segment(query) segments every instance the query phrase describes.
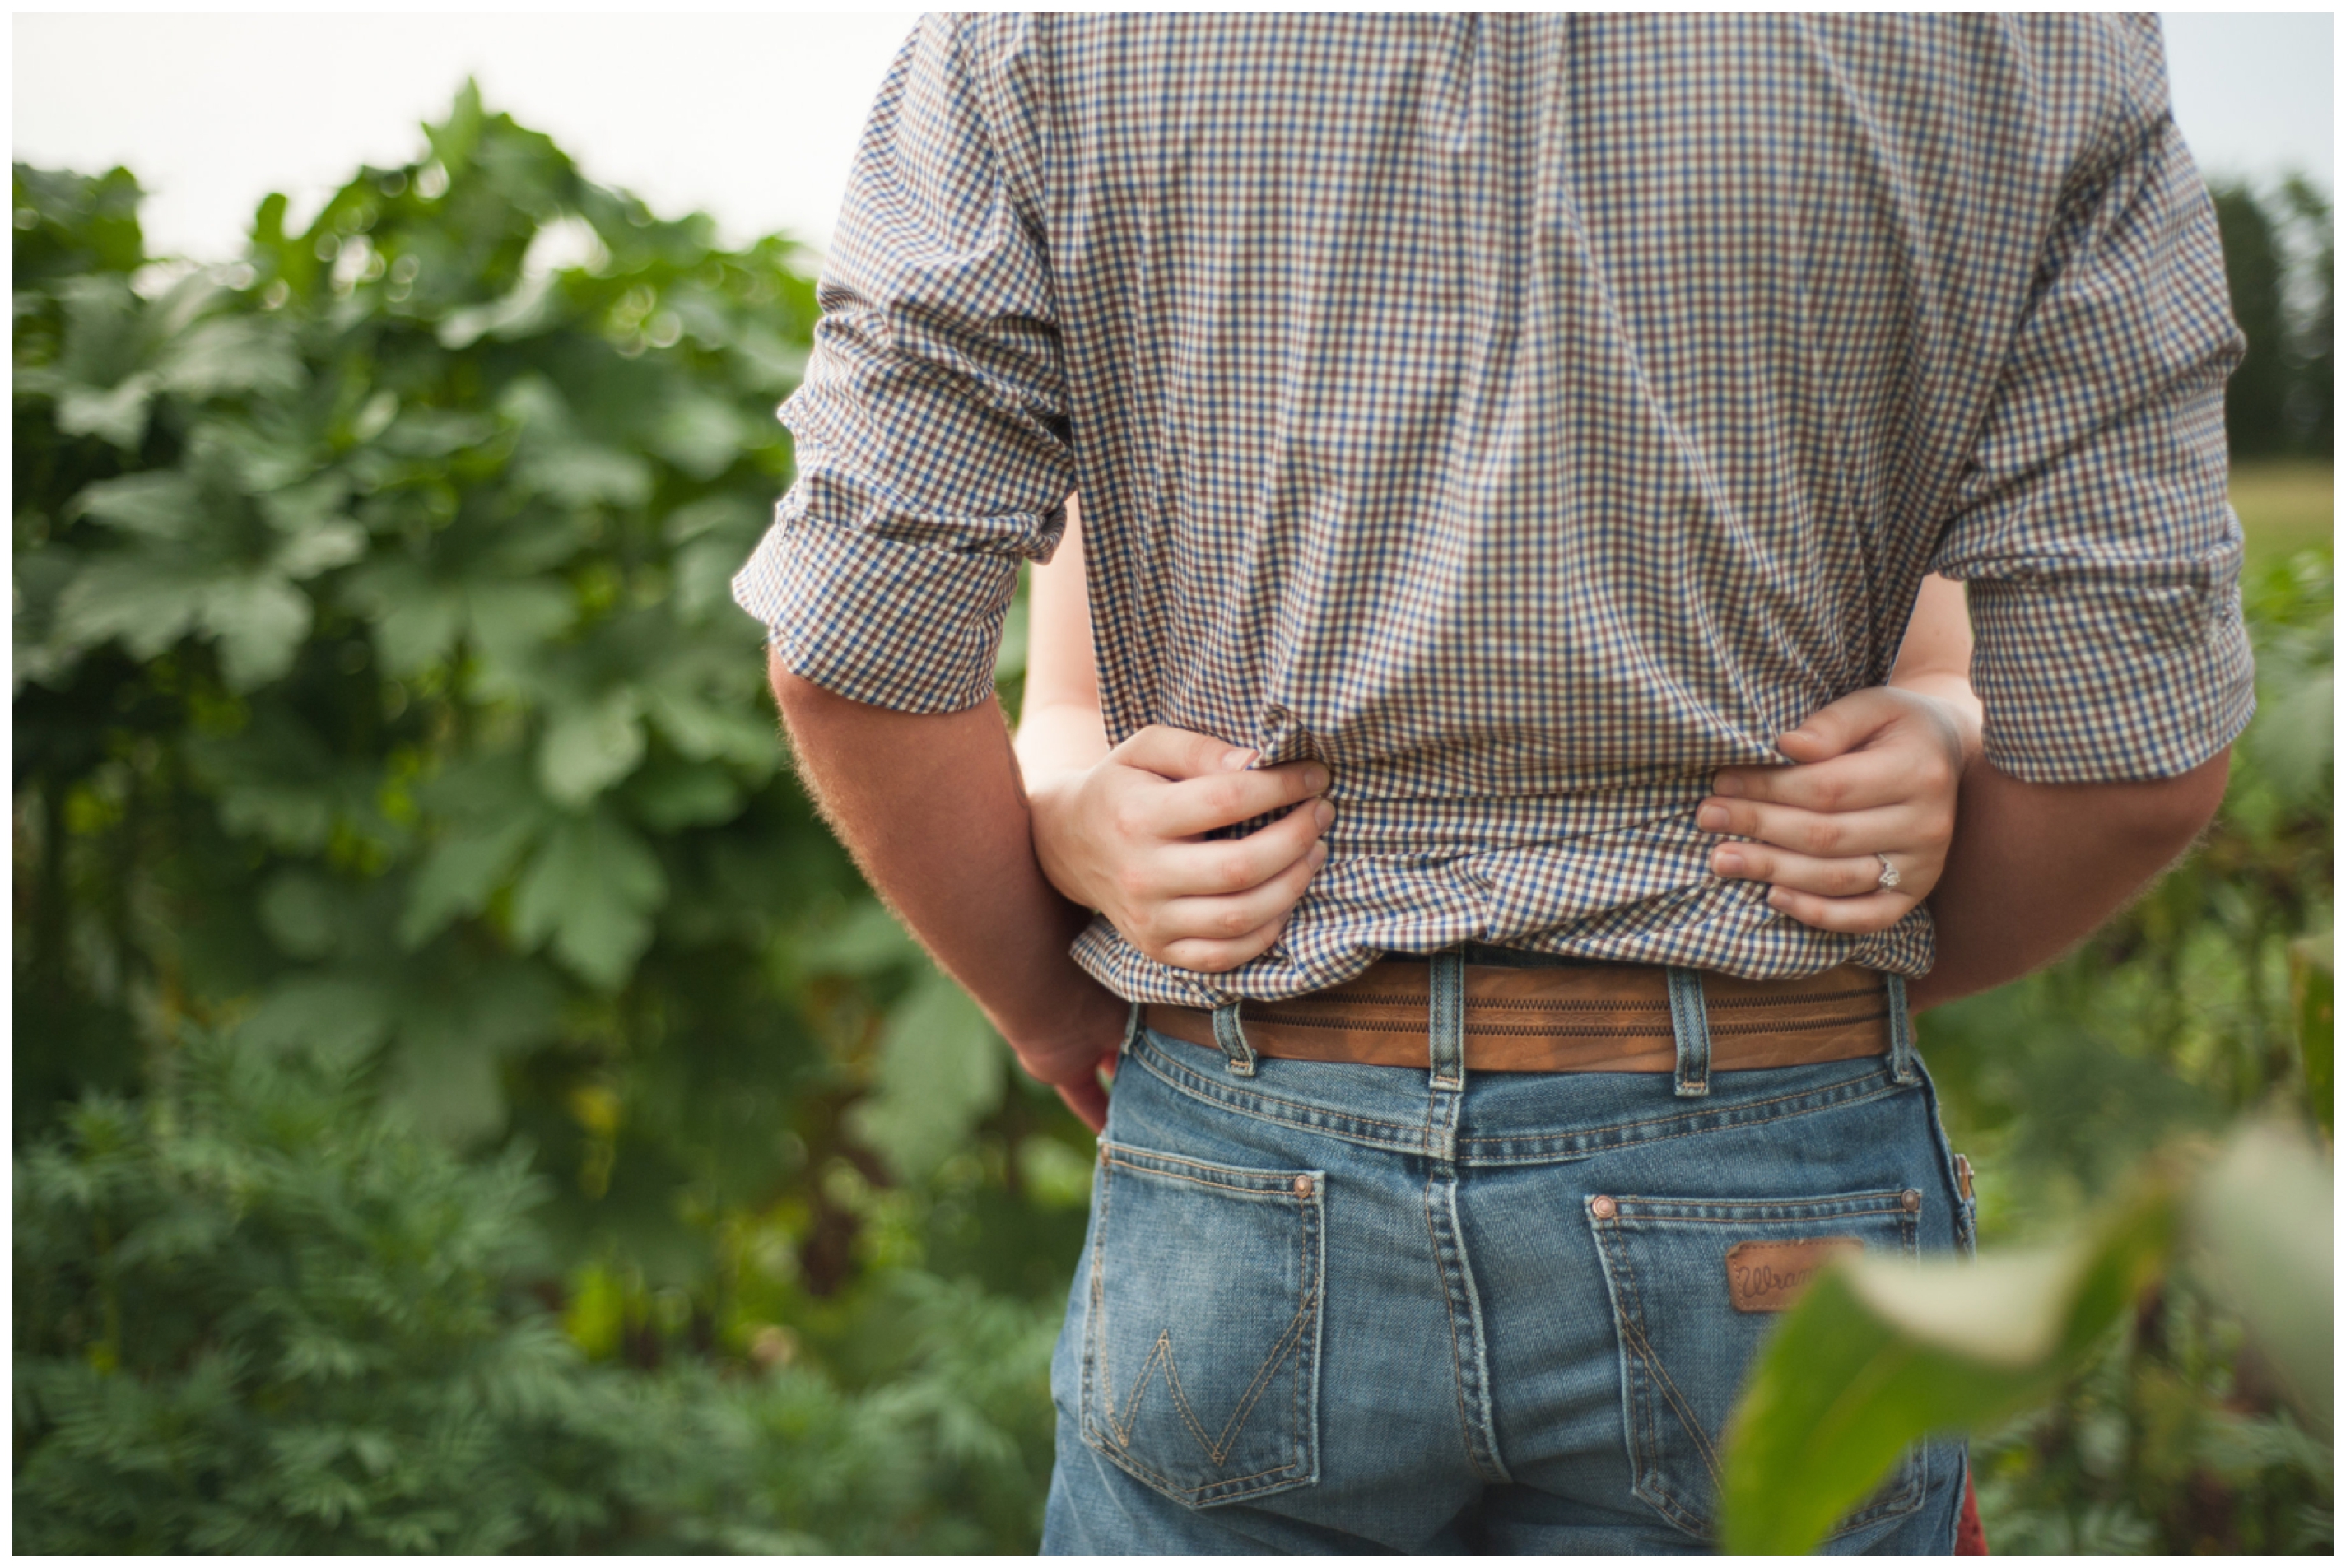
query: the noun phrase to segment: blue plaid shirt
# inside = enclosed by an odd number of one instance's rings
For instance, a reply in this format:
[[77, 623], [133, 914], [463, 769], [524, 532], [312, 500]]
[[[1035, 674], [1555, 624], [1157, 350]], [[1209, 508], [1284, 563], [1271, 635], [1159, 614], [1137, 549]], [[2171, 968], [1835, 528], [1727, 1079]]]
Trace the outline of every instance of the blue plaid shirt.
[[2188, 770], [2233, 739], [2252, 706], [2221, 420], [2222, 383], [2239, 354], [2211, 206], [2171, 117], [2156, 23], [2115, 15], [1005, 15], [923, 21], [888, 74], [862, 141], [827, 266], [814, 360], [783, 416], [797, 437], [798, 478], [735, 590], [798, 675], [849, 697], [904, 711], [954, 711], [986, 699], [1020, 561], [1048, 558], [1071, 491], [1082, 494], [1101, 696], [1111, 738], [1157, 721], [1331, 767], [1332, 851], [1275, 948], [1225, 977], [1156, 964], [1097, 921], [1076, 949], [1086, 968], [1126, 997], [1189, 1003], [1292, 994], [1348, 979], [1382, 950], [1433, 951], [1466, 941], [1773, 978], [1851, 962], [1917, 975], [1933, 956], [1926, 912], [1869, 938], [1820, 932], [1768, 908], [1761, 884], [1713, 878], [1692, 812], [1720, 766], [1784, 762], [1770, 738], [1820, 706], [1886, 677], [1924, 573], [1967, 581], [1989, 759], [2026, 780], [2147, 779]]

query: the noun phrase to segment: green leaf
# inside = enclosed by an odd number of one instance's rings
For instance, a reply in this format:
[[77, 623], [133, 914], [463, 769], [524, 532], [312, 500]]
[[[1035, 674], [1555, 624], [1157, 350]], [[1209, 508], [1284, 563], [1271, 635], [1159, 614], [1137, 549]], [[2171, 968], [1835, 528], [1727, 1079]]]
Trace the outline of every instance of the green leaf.
[[1825, 1268], [1763, 1348], [1729, 1428], [1720, 1492], [1720, 1550], [1739, 1554], [1810, 1552], [1877, 1484], [1902, 1451], [1927, 1434], [1981, 1426], [2027, 1408], [2084, 1359], [2167, 1262], [2178, 1218], [2174, 1182], [2152, 1178], [2071, 1246], [1999, 1257], [1913, 1264], [1859, 1255]]
[[683, 756], [696, 760], [721, 758], [758, 769], [772, 768], [781, 752], [778, 732], [770, 721], [733, 708], [717, 706], [666, 683], [649, 687], [644, 694], [644, 707], [661, 731]]
[[662, 412], [649, 434], [650, 448], [692, 477], [706, 481], [718, 477], [765, 433], [750, 429], [733, 402], [695, 392], [673, 399]]
[[56, 638], [73, 648], [87, 647], [118, 636], [135, 658], [152, 658], [178, 641], [207, 606], [201, 584], [192, 583], [170, 563], [138, 555], [111, 555], [96, 560], [66, 585], [58, 597], [54, 626]]
[[58, 398], [56, 419], [59, 429], [70, 435], [95, 435], [120, 448], [135, 451], [144, 440], [156, 381], [144, 372], [130, 375], [116, 385], [103, 389], [68, 385]]
[[607, 990], [623, 984], [652, 935], [652, 916], [666, 893], [666, 881], [657, 858], [635, 833], [606, 811], [565, 820], [539, 846], [516, 888], [514, 909], [515, 935], [530, 946], [549, 940], [553, 952], [585, 980]]
[[2261, 710], [2245, 740], [2259, 768], [2286, 799], [2319, 807], [2327, 803], [2326, 785], [2332, 757], [2333, 676], [2327, 667], [2310, 672], [2278, 693], [2269, 691], [2260, 697]]
[[416, 874], [398, 929], [399, 941], [410, 951], [419, 948], [458, 916], [478, 914], [541, 824], [536, 813], [525, 812], [492, 820], [477, 830], [454, 831], [432, 848]]
[[371, 563], [350, 580], [349, 597], [374, 618], [373, 636], [382, 669], [393, 677], [408, 677], [431, 667], [454, 643], [467, 609], [463, 589], [436, 582], [409, 561], [391, 560]]
[[390, 1035], [398, 1010], [396, 1000], [375, 980], [331, 972], [301, 972], [276, 983], [241, 1025], [239, 1037], [260, 1048], [280, 1054], [301, 1052], [321, 1061], [353, 1062], [375, 1049]]
[[453, 312], [442, 322], [437, 334], [442, 346], [454, 351], [465, 349], [484, 338], [507, 341], [534, 335], [553, 323], [557, 299], [555, 276], [548, 273], [523, 280], [512, 291], [497, 300]]
[[849, 1109], [849, 1128], [883, 1157], [900, 1176], [911, 1181], [924, 1177], [947, 1153], [962, 1145], [975, 1125], [1001, 1105], [1007, 1048], [974, 1002], [943, 972], [931, 969], [892, 1013], [880, 1044], [872, 1092]]
[[649, 499], [654, 481], [650, 464], [638, 455], [614, 448], [576, 442], [529, 444], [516, 466], [516, 478], [526, 490], [576, 506], [605, 504], [624, 508], [638, 508]]
[[727, 770], [714, 766], [673, 761], [639, 770], [631, 780], [625, 798], [636, 816], [647, 826], [660, 833], [724, 822], [737, 815], [743, 805], [744, 789]]
[[296, 958], [313, 959], [323, 957], [336, 945], [340, 907], [334, 888], [324, 879], [307, 870], [289, 870], [273, 878], [262, 891], [258, 909], [263, 925], [280, 951]]
[[868, 976], [917, 962], [927, 962], [922, 949], [896, 918], [875, 900], [867, 899], [854, 905], [846, 917], [828, 929], [807, 935], [799, 943], [800, 962], [811, 972]]
[[439, 1037], [427, 1035], [411, 1040], [393, 1058], [383, 1088], [384, 1111], [397, 1123], [460, 1145], [491, 1135], [503, 1127], [506, 1112], [497, 1057]]
[[317, 525], [282, 546], [270, 562], [273, 568], [291, 581], [305, 581], [325, 571], [362, 558], [367, 550], [367, 535], [357, 524], [345, 520], [335, 520]]
[[2193, 1189], [2190, 1207], [2197, 1276], [2216, 1298], [2239, 1315], [2293, 1402], [2326, 1432], [2331, 1426], [2334, 1261], [2334, 1184], [2330, 1169], [2297, 1130], [2277, 1121], [2244, 1130]]
[[97, 519], [124, 531], [153, 539], [172, 540], [182, 538], [204, 521], [205, 514], [199, 492], [191, 478], [173, 470], [130, 474], [94, 484], [80, 491], [69, 511]]
[[576, 612], [576, 598], [568, 589], [556, 583], [525, 581], [469, 583], [464, 591], [468, 628], [484, 655], [506, 668], [525, 666], [543, 644], [569, 628]]
[[201, 321], [170, 342], [160, 357], [156, 374], [162, 389], [197, 401], [234, 393], [297, 392], [305, 379], [288, 329], [276, 321], [249, 317], [216, 317]]
[[643, 756], [646, 739], [636, 691], [630, 687], [618, 687], [589, 706], [558, 710], [549, 722], [538, 755], [538, 779], [548, 796], [566, 806], [580, 806], [628, 774]]
[[255, 576], [215, 584], [204, 595], [203, 620], [219, 639], [223, 675], [231, 689], [247, 691], [278, 678], [288, 670], [311, 623], [311, 606], [308, 598], [275, 576]]

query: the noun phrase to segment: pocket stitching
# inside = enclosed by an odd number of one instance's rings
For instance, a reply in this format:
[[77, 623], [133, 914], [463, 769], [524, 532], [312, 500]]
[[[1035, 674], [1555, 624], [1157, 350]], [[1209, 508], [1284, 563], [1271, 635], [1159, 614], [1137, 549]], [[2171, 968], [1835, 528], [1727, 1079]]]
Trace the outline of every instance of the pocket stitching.
[[1631, 1329], [1653, 1378], [1686, 1431], [1693, 1438], [1716, 1489], [1723, 1482], [1721, 1465], [1710, 1442], [1688, 1402], [1668, 1375], [1659, 1357], [1638, 1326]]
[[[1711, 1524], [1652, 1483], [1663, 1468], [1650, 1393], [1659, 1391], [1696, 1444], [1717, 1490], [1722, 1475], [1714, 1450], [1669, 1378], [1643, 1327], [1643, 1297], [1637, 1288], [1635, 1265], [1626, 1247], [1625, 1214], [1609, 1220], [1588, 1217], [1609, 1275], [1618, 1271], [1622, 1290], [1613, 1294], [1617, 1326], [1632, 1343], [1624, 1347], [1648, 1397], [1629, 1400], [1637, 1450], [1632, 1491], [1675, 1524], [1698, 1538], [1707, 1537]], [[1656, 1213], [1636, 1217], [1668, 1225], [1781, 1223], [1821, 1224], [1862, 1217], [1889, 1217], [1895, 1222], [1899, 1253], [1911, 1260], [1916, 1257], [1921, 1217], [1900, 1206], [1789, 1217], [1769, 1222], [1749, 1215], [1730, 1218]], [[1868, 1524], [1920, 1510], [1928, 1492], [1920, 1443], [1905, 1453], [1892, 1473], [1902, 1484], [1866, 1507], [1838, 1520], [1828, 1540], [1840, 1539]], [[1699, 1207], [1815, 1208], [1839, 1201], [1863, 1202], [1885, 1195], [1860, 1194], [1840, 1201], [1831, 1198], [1719, 1199], [1688, 1205]], [[1680, 1200], [1644, 1200], [1622, 1196], [1615, 1201], [1624, 1207], [1644, 1201], [1662, 1207]]]
[[1164, 1476], [1128, 1450], [1129, 1424], [1152, 1378], [1148, 1369], [1162, 1356], [1169, 1392], [1185, 1424], [1212, 1461], [1219, 1465], [1235, 1443], [1270, 1379], [1310, 1344], [1325, 1283], [1312, 1258], [1326, 1185], [1322, 1171], [1246, 1171], [1133, 1148], [1144, 1159], [1290, 1183], [1299, 1175], [1313, 1178], [1311, 1194], [1300, 1196], [1289, 1186], [1250, 1187], [1204, 1180], [1122, 1158], [1103, 1138], [1103, 1167], [1120, 1166], [1136, 1176], [1181, 1181], [1250, 1200], [1292, 1201], [1299, 1219], [1299, 1269], [1312, 1285], [1225, 1427], [1226, 1442], [1219, 1449], [1207, 1439], [1183, 1392], [1169, 1352], [1169, 1330], [1163, 1331], [1137, 1382], [1120, 1429], [1116, 1418], [1113, 1389], [1103, 1368], [1097, 1369], [1107, 1431], [1096, 1423], [1089, 1388], [1106, 1336], [1104, 1255], [1114, 1182], [1103, 1182], [1091, 1264], [1090, 1312], [1086, 1324], [1081, 1433], [1086, 1443], [1160, 1491], [1199, 1507], [1266, 1490], [1250, 1483], [1282, 1477], [1297, 1477], [1274, 1491], [1316, 1479], [1316, 1434], [1306, 1422], [1307, 1400], [1317, 1388], [1317, 1365], [1298, 1364], [1291, 1401], [1290, 1442], [1293, 1456], [1287, 1462], [1241, 1476], [1218, 1478], [1192, 1486]]

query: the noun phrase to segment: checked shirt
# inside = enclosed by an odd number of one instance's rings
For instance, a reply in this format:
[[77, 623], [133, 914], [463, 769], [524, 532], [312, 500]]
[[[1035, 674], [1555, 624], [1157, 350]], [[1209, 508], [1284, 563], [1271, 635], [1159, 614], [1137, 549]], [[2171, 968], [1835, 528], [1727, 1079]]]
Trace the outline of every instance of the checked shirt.
[[1071, 491], [1081, 494], [1102, 704], [1111, 738], [1162, 722], [1332, 769], [1331, 853], [1274, 949], [1211, 979], [1150, 962], [1096, 920], [1076, 957], [1122, 996], [1190, 1003], [1290, 995], [1349, 979], [1381, 952], [1482, 943], [1770, 978], [1851, 962], [1916, 975], [1932, 961], [1927, 913], [1869, 938], [1817, 932], [1768, 908], [1763, 884], [1713, 878], [1692, 812], [1720, 766], [1785, 762], [1770, 739], [1825, 703], [1885, 679], [1926, 571], [1967, 582], [1989, 760], [2023, 779], [2064, 782], [2170, 777], [2214, 756], [2245, 724], [2253, 700], [2222, 433], [2221, 388], [2239, 351], [2210, 203], [2170, 117], [2157, 24], [2116, 15], [994, 15], [923, 20], [881, 87], [821, 278], [815, 356], [785, 412], [799, 475], [735, 590], [798, 675], [849, 697], [904, 711], [954, 711], [986, 699], [1020, 561], [1048, 558]]

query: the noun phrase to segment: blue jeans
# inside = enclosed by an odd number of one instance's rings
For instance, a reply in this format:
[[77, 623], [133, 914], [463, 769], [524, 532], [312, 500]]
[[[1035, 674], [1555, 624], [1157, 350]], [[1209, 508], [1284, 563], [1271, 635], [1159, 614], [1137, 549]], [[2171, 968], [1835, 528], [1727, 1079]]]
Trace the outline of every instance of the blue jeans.
[[[1059, 1441], [1042, 1547], [1046, 1553], [1494, 1551], [1571, 1553], [1701, 1552], [1709, 1544], [1722, 1426], [1773, 1316], [1729, 1284], [1734, 1259], [1799, 1258], [1768, 1244], [1831, 1236], [1910, 1256], [1968, 1247], [1970, 1225], [1928, 1084], [1904, 1031], [1889, 1057], [1709, 1074], [1680, 1022], [1680, 1074], [1466, 1074], [1442, 1030], [1431, 1033], [1427, 1070], [1264, 1058], [1242, 1076], [1215, 1050], [1137, 1029], [1127, 1042], [1100, 1148], [1088, 1235], [1052, 1369]], [[1825, 1546], [1833, 1553], [1950, 1553], [1964, 1482], [1962, 1442], [1933, 1441], [1909, 1452]]]

